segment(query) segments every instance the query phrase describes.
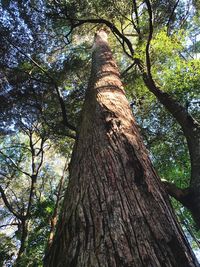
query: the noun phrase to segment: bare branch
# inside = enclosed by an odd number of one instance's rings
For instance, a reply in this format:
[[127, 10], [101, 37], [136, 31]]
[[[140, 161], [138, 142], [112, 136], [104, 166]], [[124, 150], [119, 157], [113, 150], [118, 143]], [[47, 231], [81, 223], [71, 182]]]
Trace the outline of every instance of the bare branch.
[[167, 29], [167, 33], [169, 36], [170, 24], [172, 19], [175, 11], [178, 5], [180, 0], [177, 0], [177, 1], [174, 6], [170, 15], [168, 21], [166, 25]]
[[135, 30], [138, 34], [139, 38], [140, 39], [141, 39], [141, 35], [140, 26], [138, 12], [137, 5], [135, 0], [133, 0], [132, 13], [134, 12], [135, 14], [136, 24], [135, 24], [133, 19], [132, 18], [132, 23]]
[[150, 50], [150, 45], [153, 35], [153, 15], [150, 1], [148, 0], [143, 1], [146, 3], [148, 13], [149, 17], [148, 19], [149, 21], [149, 31], [146, 47], [146, 58], [147, 72], [149, 77], [151, 77], [151, 64], [150, 55], [149, 48]]
[[39, 152], [40, 153], [36, 155], [39, 156], [39, 154], [41, 154], [40, 159], [40, 161], [37, 167], [36, 174], [37, 176], [38, 174], [40, 169], [43, 163], [44, 157], [44, 148], [43, 147], [44, 141], [42, 141], [41, 144]]
[[136, 66], [136, 63], [134, 61], [127, 69], [122, 72], [121, 76], [123, 77], [128, 71], [134, 67], [135, 64]]
[[8, 227], [13, 226], [18, 226], [20, 224], [18, 223], [7, 223], [9, 224], [0, 225], [0, 228]]
[[[11, 186], [9, 189], [15, 198], [15, 203], [14, 203], [18, 209], [19, 211], [21, 211], [21, 207], [20, 207], [18, 202], [18, 198], [15, 192], [12, 188]], [[21, 214], [22, 216], [22, 213], [20, 212]], [[5, 191], [5, 190], [4, 189], [4, 191]], [[21, 203], [20, 202], [20, 204], [21, 204]]]
[[22, 216], [16, 212], [15, 211], [9, 202], [5, 193], [2, 187], [0, 185], [0, 192], [4, 203], [8, 210], [18, 219], [22, 220], [23, 216]]

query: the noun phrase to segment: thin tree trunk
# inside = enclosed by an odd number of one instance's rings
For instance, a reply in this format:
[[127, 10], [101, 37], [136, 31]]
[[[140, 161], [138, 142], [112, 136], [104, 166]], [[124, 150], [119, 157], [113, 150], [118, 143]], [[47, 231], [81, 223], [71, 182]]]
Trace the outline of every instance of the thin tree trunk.
[[45, 260], [45, 266], [52, 267], [94, 267], [98, 266], [107, 267], [172, 267], [180, 267], [199, 266], [174, 216], [166, 194], [153, 168], [141, 139], [139, 132], [124, 92], [117, 67], [114, 61], [106, 40], [106, 35], [104, 31], [99, 31], [96, 36], [94, 47], [92, 71], [82, 114], [82, 122], [74, 149], [70, 167], [70, 179], [55, 237], [50, 250]]
[[28, 241], [29, 228], [31, 208], [33, 203], [33, 198], [35, 191], [36, 187], [37, 175], [32, 175], [31, 178], [31, 186], [29, 194], [29, 198], [27, 210], [25, 215], [21, 217], [21, 231], [20, 246], [18, 254], [16, 259], [15, 264], [16, 267], [20, 267], [21, 265], [21, 261], [22, 257], [26, 254], [26, 250]]
[[58, 218], [58, 213], [60, 202], [62, 198], [63, 188], [64, 179], [66, 171], [68, 167], [68, 163], [66, 161], [64, 168], [63, 173], [59, 182], [58, 189], [56, 195], [56, 201], [54, 209], [50, 222], [50, 230], [49, 235], [47, 251], [50, 248], [53, 240], [54, 235], [57, 222]]
[[28, 235], [28, 220], [23, 220], [21, 224], [21, 233], [20, 246], [17, 257], [15, 263], [15, 265], [13, 266], [20, 267], [21, 265], [21, 260], [26, 250]]

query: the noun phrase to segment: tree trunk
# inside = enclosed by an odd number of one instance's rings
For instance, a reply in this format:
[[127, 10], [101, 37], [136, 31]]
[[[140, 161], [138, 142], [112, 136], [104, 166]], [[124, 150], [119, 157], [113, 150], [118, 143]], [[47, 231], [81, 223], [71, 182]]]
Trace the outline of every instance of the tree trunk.
[[21, 225], [21, 233], [20, 244], [21, 242], [20, 246], [16, 260], [14, 266], [16, 267], [20, 267], [21, 265], [21, 261], [26, 250], [28, 239], [28, 222], [29, 224], [28, 220], [22, 220]]
[[98, 266], [107, 267], [160, 267], [169, 266], [180, 267], [199, 266], [174, 216], [166, 194], [153, 168], [141, 139], [139, 132], [124, 92], [117, 67], [107, 43], [105, 31], [101, 31], [96, 34], [93, 56], [92, 72], [82, 113], [82, 122], [74, 149], [70, 166], [70, 179], [63, 205], [62, 211], [53, 243], [45, 260], [45, 266], [52, 267], [94, 267]]
[[48, 250], [52, 243], [55, 231], [58, 218], [58, 214], [60, 202], [62, 198], [63, 185], [64, 181], [65, 173], [68, 167], [67, 161], [64, 167], [63, 173], [59, 182], [58, 189], [57, 189], [55, 205], [54, 210], [52, 216], [50, 220], [50, 229], [47, 247], [47, 251]]

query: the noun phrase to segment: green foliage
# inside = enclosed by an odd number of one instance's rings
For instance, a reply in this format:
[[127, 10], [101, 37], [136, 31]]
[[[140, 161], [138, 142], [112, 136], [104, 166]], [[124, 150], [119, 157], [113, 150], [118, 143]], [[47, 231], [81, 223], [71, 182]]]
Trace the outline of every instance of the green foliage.
[[29, 228], [29, 234], [26, 252], [20, 261], [20, 266], [24, 267], [28, 265], [29, 266], [34, 267], [43, 266], [43, 262], [44, 252], [46, 248], [47, 240], [48, 240], [50, 227], [49, 222], [54, 210], [55, 203], [54, 200], [47, 199], [36, 203], [33, 208], [32, 215], [32, 219]]
[[[3, 233], [0, 233], [0, 241], [1, 239], [0, 246], [0, 266], [3, 266], [4, 263], [6, 262], [6, 263], [11, 265], [13, 261], [13, 257], [15, 253], [15, 246], [12, 237], [10, 237]], [[10, 265], [6, 265], [8, 266]]]
[[200, 231], [197, 230], [196, 226], [193, 221], [193, 219], [190, 212], [180, 204], [181, 203], [172, 198], [171, 201], [174, 208], [176, 212], [178, 219], [181, 224], [188, 239], [190, 243], [192, 248], [195, 250], [199, 250], [200, 246], [199, 242], [200, 238]]
[[[33, 155], [36, 168], [40, 161], [39, 149], [41, 144], [38, 138], [43, 137], [46, 141], [43, 148], [45, 155], [40, 169], [37, 175], [37, 181], [36, 190], [33, 197], [28, 218], [28, 238], [26, 242], [26, 251], [22, 256], [20, 260], [20, 266], [42, 266], [42, 261], [48, 238], [50, 229], [50, 221], [54, 211], [60, 177], [63, 175], [64, 162], [66, 162], [66, 158], [71, 152], [71, 148], [65, 145], [65, 159], [59, 153], [60, 149], [51, 147], [50, 142], [45, 135], [45, 130], [37, 127], [37, 123], [28, 128], [24, 127], [25, 131], [22, 131], [17, 134], [1, 138], [1, 152], [0, 157], [2, 186], [5, 190], [8, 201], [14, 211], [21, 215], [25, 213], [30, 201], [30, 195], [31, 185], [30, 176], [24, 173], [31, 173], [33, 166]], [[21, 223], [17, 217], [9, 211], [1, 200], [2, 207], [0, 210], [0, 225], [4, 225], [8, 231], [8, 236], [2, 234], [2, 247], [0, 247], [2, 262], [5, 261], [7, 265], [12, 260], [12, 256], [16, 258], [22, 233]], [[10, 252], [7, 250], [11, 241]], [[30, 132], [33, 136], [30, 143]], [[16, 224], [12, 227], [8, 226], [13, 223]], [[62, 196], [60, 196], [59, 209]], [[35, 145], [31, 148], [31, 142]]]
[[156, 60], [161, 63], [165, 63], [168, 62], [172, 64], [179, 58], [179, 54], [178, 54], [183, 48], [185, 40], [185, 34], [183, 30], [179, 30], [179, 31], [171, 35], [167, 35], [167, 30], [168, 29], [164, 28], [158, 31], [155, 35], [151, 43], [151, 51], [153, 60]]
[[43, 220], [40, 223], [44, 224], [44, 226], [49, 223], [50, 218], [53, 213], [55, 204], [53, 199], [49, 199], [51, 198], [42, 200], [41, 201], [36, 203], [33, 208], [34, 208], [33, 215], [33, 219], [41, 218]]
[[157, 83], [161, 85], [164, 90], [169, 93], [176, 97], [182, 104], [190, 109], [194, 116], [199, 116], [195, 106], [193, 106], [193, 102], [197, 101], [200, 96], [199, 92], [200, 74], [200, 63], [198, 59], [195, 59], [188, 55], [185, 49], [186, 35], [182, 35], [182, 30], [179, 32], [168, 37], [165, 29], [158, 33], [152, 42], [152, 61], [153, 65], [152, 72]]

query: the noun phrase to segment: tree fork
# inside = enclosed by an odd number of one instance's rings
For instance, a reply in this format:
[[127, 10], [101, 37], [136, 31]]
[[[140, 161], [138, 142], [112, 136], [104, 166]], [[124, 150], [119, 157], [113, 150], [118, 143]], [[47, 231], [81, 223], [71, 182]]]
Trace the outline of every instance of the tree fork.
[[74, 148], [70, 168], [70, 178], [55, 236], [51, 247], [45, 259], [45, 267], [94, 267], [98, 266], [107, 267], [165, 267], [193, 267], [199, 265], [185, 238], [185, 237], [176, 220], [168, 200], [167, 194], [153, 168], [141, 138], [123, 89], [118, 69], [108, 45], [106, 33], [101, 30], [96, 34], [93, 55], [92, 71], [84, 105], [82, 113], [82, 121]]
[[195, 193], [190, 187], [186, 188], [183, 189], [178, 187], [173, 183], [169, 182], [165, 180], [164, 182], [162, 179], [162, 182], [164, 186], [166, 191], [169, 195], [173, 197], [178, 201], [191, 212], [192, 215], [197, 229], [200, 229], [200, 212], [199, 214], [200, 205], [198, 195], [196, 195], [194, 196]]

